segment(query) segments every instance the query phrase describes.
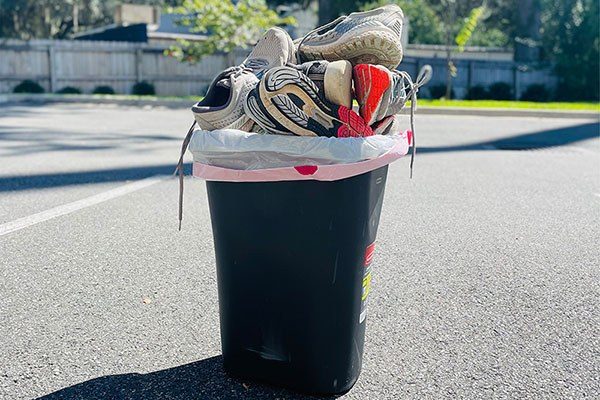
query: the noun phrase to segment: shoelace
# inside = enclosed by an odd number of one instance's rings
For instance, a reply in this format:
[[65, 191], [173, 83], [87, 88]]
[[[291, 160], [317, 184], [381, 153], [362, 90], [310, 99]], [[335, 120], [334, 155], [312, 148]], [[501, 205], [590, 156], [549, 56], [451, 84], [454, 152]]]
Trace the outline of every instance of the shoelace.
[[432, 67], [429, 65], [425, 65], [420, 70], [414, 83], [409, 74], [404, 71], [395, 71], [404, 78], [407, 83], [409, 90], [406, 95], [406, 99], [411, 98], [410, 117], [410, 123], [412, 135], [412, 146], [410, 166], [410, 177], [412, 180], [414, 162], [416, 151], [416, 146], [414, 118], [415, 112], [417, 108], [417, 95], [419, 88], [429, 82], [432, 76]]
[[[183, 209], [184, 176], [185, 176], [183, 165], [183, 159], [193, 135], [196, 124], [195, 120], [190, 127], [183, 141], [181, 149], [180, 156], [176, 169], [174, 173], [178, 175], [179, 181], [179, 207], [178, 211], [179, 225], [179, 231], [181, 230], [183, 211]], [[243, 64], [239, 66], [231, 67], [232, 74], [229, 76], [236, 78], [246, 72], [254, 73], [251, 67]], [[247, 64], [252, 64], [253, 59], [251, 61]]]
[[174, 174], [178, 174], [179, 182], [179, 207], [178, 211], [179, 225], [179, 231], [181, 231], [182, 220], [183, 212], [183, 203], [184, 181], [184, 176], [183, 161], [185, 153], [189, 145], [189, 143], [194, 132], [196, 121], [194, 121], [188, 131], [186, 136], [183, 141], [179, 160]]

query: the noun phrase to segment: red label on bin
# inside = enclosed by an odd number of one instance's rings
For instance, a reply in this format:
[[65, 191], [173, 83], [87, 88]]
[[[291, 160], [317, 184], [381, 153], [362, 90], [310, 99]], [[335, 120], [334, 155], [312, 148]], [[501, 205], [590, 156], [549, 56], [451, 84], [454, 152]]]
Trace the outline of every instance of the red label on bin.
[[312, 175], [317, 171], [318, 167], [316, 166], [309, 165], [305, 165], [303, 166], [295, 166], [294, 168], [302, 175]]
[[365, 253], [364, 262], [364, 268], [362, 285], [361, 300], [361, 309], [359, 317], [359, 323], [363, 323], [366, 317], [367, 305], [366, 302], [370, 292], [371, 288], [371, 262], [372, 262], [375, 250], [375, 242], [374, 242], [367, 246]]
[[375, 243], [373, 243], [366, 247], [364, 265], [367, 266], [370, 264], [373, 258], [375, 250]]

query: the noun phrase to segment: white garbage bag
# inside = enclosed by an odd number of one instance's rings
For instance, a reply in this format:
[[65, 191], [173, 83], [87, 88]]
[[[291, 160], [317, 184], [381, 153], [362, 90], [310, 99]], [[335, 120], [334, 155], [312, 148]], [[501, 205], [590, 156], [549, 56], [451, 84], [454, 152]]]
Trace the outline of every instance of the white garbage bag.
[[376, 135], [368, 137], [352, 137], [348, 138], [292, 136], [252, 133], [231, 129], [205, 131], [197, 129], [192, 136], [188, 149], [193, 155], [194, 161], [206, 165], [237, 170], [255, 170], [298, 166], [305, 165], [323, 165], [348, 164], [375, 159], [391, 151], [398, 143], [400, 139], [407, 139], [399, 135]]

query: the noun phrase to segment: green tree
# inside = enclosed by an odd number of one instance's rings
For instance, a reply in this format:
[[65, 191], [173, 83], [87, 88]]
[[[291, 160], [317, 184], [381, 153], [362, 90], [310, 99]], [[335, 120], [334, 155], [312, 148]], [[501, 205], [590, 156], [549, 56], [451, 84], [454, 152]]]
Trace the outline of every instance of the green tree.
[[554, 63], [558, 83], [557, 98], [565, 100], [591, 100], [598, 101], [600, 96], [599, 89], [600, 64], [599, 40], [599, 7], [598, 0], [542, 0], [542, 38], [546, 58]]
[[393, 1], [385, 0], [380, 0], [366, 3], [361, 9], [368, 10], [394, 3], [399, 5], [402, 9], [406, 18], [408, 19], [410, 25], [409, 30], [409, 43], [420, 44], [439, 44], [443, 43], [443, 31], [440, 29], [442, 24], [440, 18], [429, 4], [424, 0], [397, 0]]
[[[469, 14], [469, 16], [465, 18], [461, 27], [454, 40], [454, 42], [457, 46], [456, 52], [460, 53], [464, 52], [465, 47], [473, 35], [486, 10], [485, 6], [481, 6], [472, 9]], [[453, 52], [453, 48], [448, 41], [446, 45], [447, 59], [447, 73], [446, 92], [445, 97], [450, 100], [452, 93], [452, 79], [456, 76], [457, 70], [452, 60]]]
[[339, 16], [344, 14], [348, 14], [352, 12], [357, 10], [364, 1], [356, 0], [319, 0], [319, 10], [318, 21], [319, 25], [322, 25], [333, 20]]
[[[75, 32], [112, 23], [115, 6], [123, 1], [119, 0], [0, 0], [0, 37], [13, 38], [27, 40], [37, 38], [67, 38]], [[138, 4], [145, 4], [162, 7], [180, 5], [183, 0], [128, 0], [127, 3]]]
[[227, 53], [230, 57], [229, 62], [233, 65], [233, 50], [238, 47], [246, 48], [252, 43], [259, 39], [263, 32], [273, 26], [294, 23], [293, 18], [280, 18], [277, 13], [269, 8], [264, 0], [240, 0], [235, 4], [230, 0], [184, 0], [182, 5], [173, 9], [173, 11], [186, 16], [179, 21], [182, 25], [191, 27], [192, 31], [207, 34], [206, 39], [194, 42], [181, 40], [166, 53], [186, 62], [197, 62], [203, 57], [219, 51]]

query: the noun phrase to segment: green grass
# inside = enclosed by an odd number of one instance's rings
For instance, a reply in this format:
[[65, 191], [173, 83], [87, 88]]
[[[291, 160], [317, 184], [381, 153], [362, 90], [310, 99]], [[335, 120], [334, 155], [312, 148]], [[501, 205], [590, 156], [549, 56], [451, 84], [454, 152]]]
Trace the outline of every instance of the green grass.
[[586, 102], [549, 102], [545, 103], [537, 102], [515, 101], [483, 100], [437, 100], [419, 99], [417, 103], [421, 106], [440, 107], [453, 107], [476, 108], [493, 108], [516, 109], [554, 110], [577, 111], [593, 111], [600, 112], [600, 103]]
[[[489, 100], [439, 100], [419, 99], [417, 103], [421, 106], [434, 107], [478, 108], [516, 109], [551, 110], [578, 111], [591, 111], [600, 112], [600, 103], [596, 102], [544, 102], [509, 101]], [[91, 95], [97, 98], [135, 100], [184, 100], [193, 103], [200, 101], [203, 97], [201, 96], [145, 96], [116, 94], [117, 95]], [[68, 95], [55, 95], [58, 96], [73, 97], [75, 98], [80, 95], [66, 94]], [[359, 105], [354, 100], [354, 106]]]

